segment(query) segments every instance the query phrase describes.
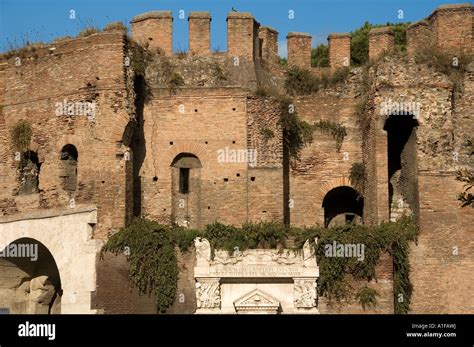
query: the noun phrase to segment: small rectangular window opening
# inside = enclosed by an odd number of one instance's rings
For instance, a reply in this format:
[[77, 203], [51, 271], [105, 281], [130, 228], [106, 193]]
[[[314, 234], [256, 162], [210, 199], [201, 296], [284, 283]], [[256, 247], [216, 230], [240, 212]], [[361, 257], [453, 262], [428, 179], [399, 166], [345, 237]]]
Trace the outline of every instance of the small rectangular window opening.
[[189, 193], [189, 168], [180, 168], [179, 181], [179, 192], [183, 194], [185, 194]]

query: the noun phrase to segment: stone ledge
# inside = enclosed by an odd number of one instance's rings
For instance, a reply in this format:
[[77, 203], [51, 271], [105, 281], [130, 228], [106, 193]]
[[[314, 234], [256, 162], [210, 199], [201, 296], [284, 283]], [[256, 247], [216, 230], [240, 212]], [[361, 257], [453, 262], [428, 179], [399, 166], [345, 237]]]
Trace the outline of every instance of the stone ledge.
[[350, 38], [350, 33], [331, 33], [328, 35], [328, 39], [339, 38]]
[[275, 29], [269, 26], [262, 26], [261, 25], [260, 30], [267, 30], [273, 33], [279, 34], [277, 33], [279, 32]]
[[415, 22], [413, 23], [408, 26], [407, 30], [409, 30], [416, 27], [421, 26], [427, 26], [429, 27], [430, 25], [428, 21], [426, 20], [421, 20], [417, 22]]
[[188, 21], [190, 19], [211, 19], [210, 12], [190, 12], [188, 17]]
[[231, 19], [229, 18], [236, 19], [254, 19], [253, 15], [249, 12], [229, 12], [227, 16], [227, 19]]
[[17, 214], [10, 216], [4, 216], [0, 217], [0, 224], [13, 222], [17, 221], [37, 219], [51, 218], [55, 217], [71, 215], [84, 213], [97, 211], [97, 206], [82, 206], [72, 209], [56, 209], [40, 210], [23, 213]]
[[369, 31], [369, 36], [384, 35], [393, 35], [393, 31], [391, 27], [382, 27], [378, 28], [374, 28]]
[[287, 38], [294, 37], [303, 37], [312, 38], [312, 37], [309, 33], [303, 32], [290, 32], [287, 34]]
[[451, 4], [441, 5], [432, 12], [426, 19], [430, 19], [440, 12], [457, 11], [461, 11], [468, 10], [472, 11], [474, 8], [473, 4], [467, 3], [463, 3], [465, 4]]

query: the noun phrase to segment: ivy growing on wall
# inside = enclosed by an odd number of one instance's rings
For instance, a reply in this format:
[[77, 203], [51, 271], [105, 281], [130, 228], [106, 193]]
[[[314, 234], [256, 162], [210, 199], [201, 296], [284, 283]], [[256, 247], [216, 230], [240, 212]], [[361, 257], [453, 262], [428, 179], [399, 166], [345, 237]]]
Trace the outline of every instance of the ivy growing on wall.
[[472, 191], [470, 191], [474, 185], [474, 173], [466, 168], [462, 168], [464, 169], [459, 169], [456, 173], [456, 180], [465, 183], [463, 192], [458, 194], [458, 199], [461, 203], [462, 207], [470, 206], [474, 206], [474, 196]]
[[347, 134], [346, 128], [340, 124], [332, 121], [324, 120], [320, 120], [312, 125], [312, 129], [321, 131], [323, 133], [331, 135], [336, 141], [336, 148], [339, 153], [342, 143], [344, 139]]
[[124, 253], [128, 255], [129, 265], [129, 274], [132, 281], [142, 293], [154, 293], [156, 298], [156, 306], [158, 312], [164, 312], [174, 301], [176, 296], [178, 273], [177, 259], [174, 247], [175, 242], [172, 238], [169, 228], [153, 221], [136, 218], [130, 225], [111, 236], [102, 250], [102, 252]]
[[[212, 255], [216, 249], [226, 250], [231, 253], [248, 249], [262, 248], [279, 249], [288, 248], [288, 240], [292, 240], [295, 249], [301, 249], [305, 241], [318, 237], [318, 242], [315, 246], [317, 261], [320, 268], [320, 276], [318, 280], [318, 295], [325, 296], [329, 301], [348, 302], [355, 298], [364, 308], [376, 306], [378, 293], [373, 289], [363, 287], [356, 292], [350, 285], [350, 279], [367, 280], [376, 280], [375, 268], [381, 254], [386, 251], [392, 255], [394, 264], [394, 300], [396, 313], [405, 313], [409, 311], [412, 289], [409, 277], [410, 268], [409, 259], [409, 241], [416, 241], [418, 229], [414, 220], [408, 217], [404, 217], [394, 223], [390, 222], [371, 228], [360, 225], [348, 224], [327, 229], [319, 226], [304, 228], [289, 227], [279, 223], [246, 224], [240, 227], [214, 223], [209, 225], [203, 230], [187, 229], [175, 226], [169, 227], [144, 219], [136, 219], [128, 226], [110, 237], [102, 252], [127, 253], [130, 266], [130, 278], [143, 293], [155, 293], [158, 312], [162, 312], [173, 303], [176, 296], [178, 269], [175, 248], [179, 247], [183, 251], [188, 251], [197, 236], [207, 238], [212, 246]], [[335, 243], [342, 244], [364, 245], [363, 258], [328, 256], [326, 246]]]
[[365, 286], [360, 289], [356, 295], [356, 299], [360, 304], [365, 311], [366, 307], [371, 308], [375, 308], [378, 302], [376, 297], [380, 296], [375, 289], [371, 288], [367, 286]]
[[365, 167], [363, 163], [357, 162], [358, 163], [353, 163], [349, 171], [349, 179], [352, 186], [357, 190], [359, 194], [363, 195], [364, 194], [366, 175], [365, 171]]
[[313, 134], [312, 126], [307, 122], [298, 117], [295, 107], [290, 99], [283, 98], [280, 101], [281, 116], [278, 124], [283, 128], [283, 135], [284, 143], [289, 152], [289, 156], [295, 160], [299, 158], [300, 151], [304, 146], [313, 141]]
[[11, 139], [14, 150], [20, 152], [26, 152], [29, 148], [31, 140], [32, 134], [32, 130], [30, 124], [25, 120], [20, 120], [12, 127], [10, 135], [11, 135]]
[[149, 64], [153, 59], [153, 54], [148, 48], [149, 45], [148, 42], [143, 46], [134, 41], [130, 39], [127, 41], [129, 42], [130, 60], [130, 65], [136, 76], [137, 75], [145, 76], [146, 70]]
[[[350, 301], [355, 295], [359, 302], [363, 300], [368, 304], [374, 300], [366, 301], [371, 292], [355, 294], [349, 282], [349, 278], [371, 280], [376, 279], [375, 268], [381, 254], [387, 252], [392, 255], [394, 267], [394, 299], [395, 313], [400, 314], [408, 313], [412, 294], [412, 287], [409, 277], [410, 270], [409, 255], [409, 241], [417, 241], [418, 227], [414, 219], [407, 217], [402, 217], [396, 222], [388, 222], [372, 228], [360, 225], [349, 224], [328, 229], [320, 227], [308, 228], [298, 232], [299, 247], [307, 239], [318, 238], [316, 253], [320, 274], [318, 281], [318, 293], [327, 297], [329, 301]], [[326, 245], [331, 245], [335, 243], [340, 244], [365, 245], [363, 261], [354, 257], [326, 257]]]

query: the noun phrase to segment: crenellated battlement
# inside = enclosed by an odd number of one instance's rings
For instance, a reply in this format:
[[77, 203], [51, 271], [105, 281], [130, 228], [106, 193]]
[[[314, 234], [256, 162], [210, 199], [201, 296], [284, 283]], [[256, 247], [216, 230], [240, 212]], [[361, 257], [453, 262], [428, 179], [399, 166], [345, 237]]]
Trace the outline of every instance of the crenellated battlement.
[[468, 2], [464, 4], [459, 4], [441, 5], [430, 14], [426, 19], [412, 24], [407, 30], [408, 53], [412, 55], [418, 48], [434, 46], [443, 51], [455, 54], [474, 54], [474, 18], [473, 14], [474, 10], [474, 6]]

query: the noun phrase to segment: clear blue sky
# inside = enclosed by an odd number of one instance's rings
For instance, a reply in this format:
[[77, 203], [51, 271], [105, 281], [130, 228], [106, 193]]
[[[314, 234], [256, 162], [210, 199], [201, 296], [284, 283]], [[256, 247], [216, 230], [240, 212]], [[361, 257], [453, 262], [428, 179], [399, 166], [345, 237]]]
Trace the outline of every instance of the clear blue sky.
[[[11, 46], [20, 45], [27, 41], [38, 41], [49, 42], [59, 36], [74, 36], [86, 26], [93, 25], [101, 28], [109, 22], [121, 21], [128, 26], [131, 18], [140, 13], [155, 10], [172, 10], [174, 17], [173, 28], [174, 32], [173, 43], [175, 50], [187, 50], [188, 42], [188, 29], [187, 14], [191, 11], [210, 11], [212, 16], [211, 29], [211, 49], [219, 48], [222, 52], [226, 50], [226, 15], [233, 7], [239, 11], [250, 11], [262, 25], [268, 25], [279, 31], [280, 53], [286, 55], [285, 39], [288, 32], [292, 31], [309, 32], [313, 37], [313, 46], [325, 42], [329, 32], [348, 32], [358, 27], [366, 21], [376, 24], [390, 22], [416, 21], [428, 16], [439, 4], [467, 2], [464, 0], [252, 0], [0, 0], [0, 51], [7, 51]], [[185, 10], [186, 19], [178, 19], [179, 10]], [[69, 19], [70, 9], [76, 12], [76, 19]], [[289, 10], [294, 10], [294, 19], [289, 19]], [[399, 19], [399, 9], [403, 11], [403, 19]]]

